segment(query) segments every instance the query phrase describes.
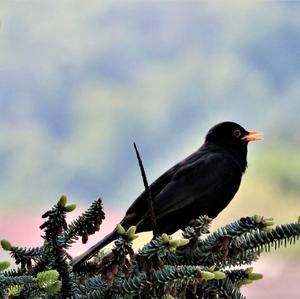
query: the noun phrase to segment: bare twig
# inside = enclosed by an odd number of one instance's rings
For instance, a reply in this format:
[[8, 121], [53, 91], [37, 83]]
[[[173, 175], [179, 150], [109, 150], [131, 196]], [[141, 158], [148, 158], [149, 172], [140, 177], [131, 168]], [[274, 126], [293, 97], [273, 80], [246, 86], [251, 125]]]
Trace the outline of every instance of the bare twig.
[[146, 175], [141, 158], [135, 142], [134, 141], [134, 146], [137, 157], [143, 180], [144, 186], [148, 196], [148, 200], [150, 213], [151, 223], [154, 237], [156, 237], [158, 235], [158, 231], [157, 227], [156, 218], [153, 205], [153, 201], [151, 191], [149, 187]]

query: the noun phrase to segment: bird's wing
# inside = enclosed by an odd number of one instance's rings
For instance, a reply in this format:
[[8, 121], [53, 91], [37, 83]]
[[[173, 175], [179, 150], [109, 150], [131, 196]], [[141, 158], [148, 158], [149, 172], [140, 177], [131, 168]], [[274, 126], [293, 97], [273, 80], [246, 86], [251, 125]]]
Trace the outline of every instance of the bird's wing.
[[[222, 193], [229, 192], [234, 194], [237, 190], [239, 186], [242, 174], [239, 166], [229, 155], [213, 153], [205, 155], [192, 163], [179, 168], [170, 181], [154, 199], [154, 208], [157, 219], [165, 216], [183, 208], [191, 205], [196, 201]], [[205, 203], [199, 203], [200, 205], [207, 204]]]
[[[180, 169], [185, 165], [189, 165], [198, 159], [201, 154], [198, 150], [185, 159], [175, 165], [164, 173], [149, 186], [151, 192], [152, 198], [155, 198], [171, 181], [174, 176], [178, 171]], [[149, 206], [148, 199], [148, 195], [144, 190], [131, 205], [128, 209], [122, 223], [131, 225], [136, 224], [136, 218], [138, 222], [141, 217], [147, 213]]]

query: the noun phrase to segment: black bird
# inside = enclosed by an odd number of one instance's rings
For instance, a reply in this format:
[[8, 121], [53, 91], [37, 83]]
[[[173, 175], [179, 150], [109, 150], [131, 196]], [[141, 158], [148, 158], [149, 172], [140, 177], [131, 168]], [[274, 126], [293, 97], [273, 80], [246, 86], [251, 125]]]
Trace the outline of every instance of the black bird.
[[[168, 170], [149, 186], [153, 200], [153, 206], [156, 218], [158, 233], [164, 233], [171, 234], [180, 229], [184, 229], [188, 225], [190, 221], [197, 218], [201, 215], [207, 215], [214, 219], [230, 202], [239, 188], [242, 176], [246, 169], [247, 165], [247, 146], [249, 141], [262, 140], [262, 137], [256, 136], [264, 133], [257, 131], [247, 131], [237, 123], [231, 122], [223, 122], [216, 125], [209, 130], [206, 136], [204, 144], [195, 152]], [[136, 225], [136, 232], [142, 232], [152, 230], [148, 199], [147, 193], [144, 191], [130, 206], [121, 222], [125, 229], [132, 225]], [[91, 257], [99, 250], [117, 238], [117, 232], [114, 230], [83, 254], [73, 260], [72, 264], [75, 267]]]

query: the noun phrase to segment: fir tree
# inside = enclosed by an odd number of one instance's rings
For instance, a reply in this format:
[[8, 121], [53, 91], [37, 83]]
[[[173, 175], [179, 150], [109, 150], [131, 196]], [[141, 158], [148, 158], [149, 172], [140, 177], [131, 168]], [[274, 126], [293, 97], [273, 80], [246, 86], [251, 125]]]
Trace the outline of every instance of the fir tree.
[[101, 198], [95, 200], [85, 212], [70, 224], [66, 223], [66, 215], [75, 209], [76, 205], [67, 203], [67, 196], [62, 196], [54, 207], [41, 216], [46, 220], [41, 226], [44, 242], [43, 246], [35, 248], [22, 248], [14, 246], [7, 240], [1, 240], [1, 247], [9, 252], [17, 265], [17, 269], [9, 269], [10, 265], [8, 261], [0, 261], [0, 298], [92, 298], [123, 298], [127, 299], [144, 298], [159, 298], [163, 299], [180, 298], [192, 298], [213, 299], [217, 298], [238, 299], [246, 298], [241, 294], [241, 286], [262, 278], [261, 274], [253, 272], [251, 264], [259, 258], [262, 251], [269, 251], [295, 242], [300, 237], [300, 221], [273, 227], [274, 223], [273, 219], [260, 216], [244, 217], [209, 234], [209, 228], [212, 220], [206, 216], [202, 216], [190, 222], [189, 226], [183, 231], [181, 239], [174, 239], [167, 234], [157, 235], [155, 227], [156, 221], [151, 202], [151, 195], [141, 160], [136, 148], [145, 187], [148, 194], [154, 232], [154, 238], [137, 252], [132, 249], [132, 241], [137, 238], [134, 225], [128, 228], [117, 225], [118, 237], [111, 252], [100, 251], [93, 259], [73, 269], [68, 249], [80, 238], [83, 243], [87, 242], [90, 235], [98, 231], [105, 216]]

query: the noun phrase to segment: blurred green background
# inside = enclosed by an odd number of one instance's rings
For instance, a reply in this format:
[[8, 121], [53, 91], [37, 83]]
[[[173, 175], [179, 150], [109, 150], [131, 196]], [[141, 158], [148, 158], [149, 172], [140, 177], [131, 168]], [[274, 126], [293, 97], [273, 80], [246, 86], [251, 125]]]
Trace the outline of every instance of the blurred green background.
[[[296, 1], [70, 1], [4, 1], [0, 1], [0, 195], [0, 233], [7, 238], [12, 237], [18, 245], [32, 245], [40, 234], [37, 227], [34, 233], [32, 227], [41, 223], [39, 215], [53, 204], [63, 193], [83, 208], [98, 196], [102, 196], [107, 214], [107, 231], [115, 225], [131, 202], [143, 190], [132, 142], [137, 142], [150, 182], [165, 170], [200, 146], [208, 129], [218, 122], [229, 120], [236, 121], [248, 129], [257, 129], [265, 131], [265, 142], [250, 144], [248, 159], [249, 166], [238, 195], [226, 210], [216, 220], [216, 226], [243, 216], [255, 214], [274, 216], [277, 223], [295, 221], [300, 212], [300, 117], [300, 3]], [[299, 247], [275, 253], [299, 257]]]

